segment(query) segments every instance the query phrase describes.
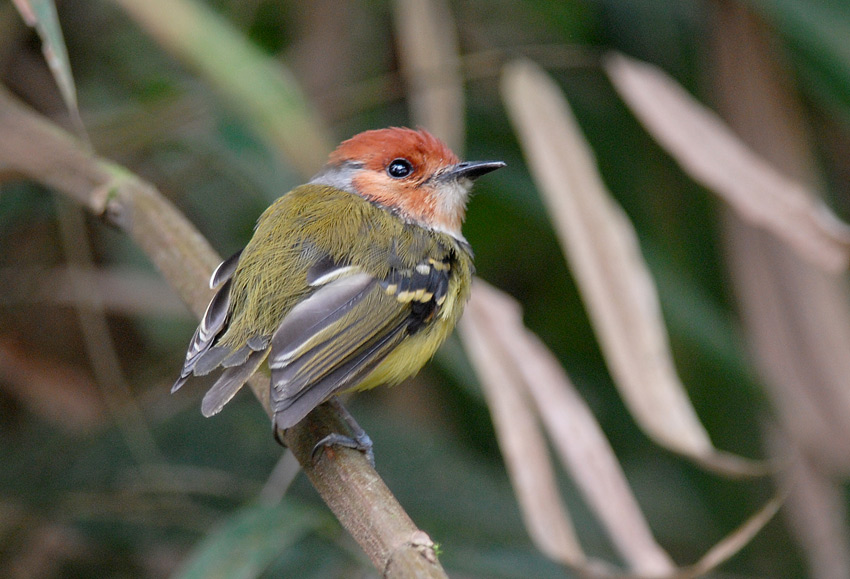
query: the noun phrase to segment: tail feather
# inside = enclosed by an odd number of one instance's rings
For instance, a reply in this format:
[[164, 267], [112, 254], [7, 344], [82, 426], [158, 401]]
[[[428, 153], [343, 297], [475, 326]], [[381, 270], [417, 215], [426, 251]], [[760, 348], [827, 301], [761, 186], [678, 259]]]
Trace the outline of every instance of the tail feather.
[[201, 407], [202, 413], [206, 418], [216, 414], [229, 402], [265, 359], [268, 354], [268, 350], [257, 352], [251, 352], [244, 364], [226, 369], [204, 396]]

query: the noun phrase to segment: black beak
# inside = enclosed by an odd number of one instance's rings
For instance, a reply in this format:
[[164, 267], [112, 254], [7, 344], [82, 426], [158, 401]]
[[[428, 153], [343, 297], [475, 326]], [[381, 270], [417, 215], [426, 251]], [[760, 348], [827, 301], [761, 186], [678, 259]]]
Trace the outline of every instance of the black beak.
[[505, 166], [506, 164], [500, 161], [467, 161], [456, 164], [449, 170], [440, 176], [446, 179], [451, 179], [458, 180], [463, 178], [473, 180], [486, 174]]

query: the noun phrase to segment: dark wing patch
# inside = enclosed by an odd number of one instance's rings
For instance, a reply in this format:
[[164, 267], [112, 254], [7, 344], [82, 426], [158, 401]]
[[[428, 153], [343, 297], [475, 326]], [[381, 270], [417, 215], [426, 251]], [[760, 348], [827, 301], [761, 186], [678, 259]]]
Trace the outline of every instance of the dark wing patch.
[[[343, 305], [340, 309], [344, 310], [334, 316], [336, 320], [323, 327], [303, 346], [299, 348], [299, 355], [287, 362], [284, 366], [270, 365], [279, 378], [279, 392], [286, 398], [297, 396], [305, 388], [312, 387], [355, 353], [362, 351], [377, 339], [389, 332], [407, 317], [404, 307], [383, 296], [376, 284], [372, 284], [354, 299]], [[275, 342], [273, 338], [273, 351]]]
[[324, 255], [313, 264], [307, 271], [306, 276], [306, 280], [309, 285], [315, 287], [324, 285], [345, 276], [347, 276], [357, 271], [358, 269], [346, 263], [334, 261], [332, 257], [328, 255]]
[[414, 269], [393, 270], [387, 278], [380, 283], [385, 293], [395, 297], [400, 303], [410, 303], [414, 320], [411, 329], [412, 334], [424, 324], [431, 320], [433, 316], [446, 299], [451, 271], [451, 263], [447, 260], [436, 260], [430, 257], [426, 262], [418, 264]]

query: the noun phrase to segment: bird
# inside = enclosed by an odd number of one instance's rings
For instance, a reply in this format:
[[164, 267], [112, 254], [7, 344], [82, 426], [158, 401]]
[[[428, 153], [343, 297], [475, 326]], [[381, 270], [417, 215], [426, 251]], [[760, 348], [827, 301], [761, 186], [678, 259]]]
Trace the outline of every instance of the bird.
[[[192, 377], [224, 369], [202, 400], [201, 411], [207, 417], [217, 414], [265, 361], [270, 371], [270, 399], [275, 437], [282, 442], [280, 433], [300, 422], [310, 411], [326, 401], [338, 405], [336, 394], [396, 384], [417, 373], [451, 333], [469, 297], [474, 270], [472, 249], [461, 231], [473, 180], [506, 165], [500, 161], [461, 161], [447, 145], [423, 129], [392, 127], [362, 132], [341, 143], [330, 155], [327, 163], [313, 178], [279, 198], [259, 217], [252, 238], [243, 249], [221, 263], [212, 274], [209, 287], [216, 290], [190, 342], [180, 374], [171, 390], [173, 394]], [[373, 462], [370, 439], [345, 411], [344, 417], [355, 435], [330, 434], [313, 448], [339, 444], [364, 450]]]

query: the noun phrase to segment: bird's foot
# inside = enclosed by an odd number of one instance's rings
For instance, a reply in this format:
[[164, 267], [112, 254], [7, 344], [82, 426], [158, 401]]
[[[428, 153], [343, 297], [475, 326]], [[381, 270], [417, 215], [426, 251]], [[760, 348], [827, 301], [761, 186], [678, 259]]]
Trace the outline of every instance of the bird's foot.
[[330, 446], [341, 446], [358, 450], [364, 453], [371, 466], [375, 468], [375, 462], [372, 442], [369, 436], [363, 431], [361, 436], [349, 436], [337, 433], [332, 433], [326, 436], [316, 443], [311, 452], [312, 458], [315, 461], [324, 448]]
[[311, 452], [312, 459], [316, 460], [318, 456], [325, 447], [332, 446], [341, 446], [358, 450], [364, 453], [371, 466], [375, 468], [375, 461], [372, 440], [342, 404], [338, 401], [335, 396], [326, 402], [335, 409], [343, 419], [351, 431], [351, 436], [338, 433], [332, 433], [326, 436], [316, 443]]

